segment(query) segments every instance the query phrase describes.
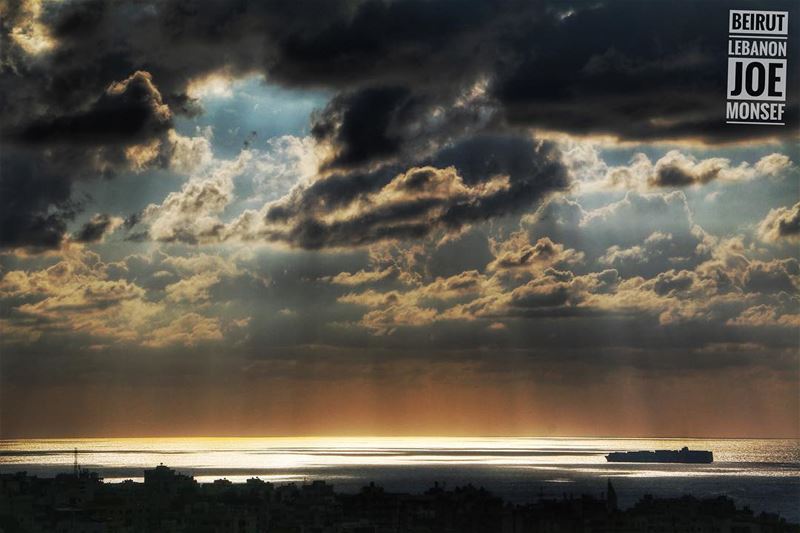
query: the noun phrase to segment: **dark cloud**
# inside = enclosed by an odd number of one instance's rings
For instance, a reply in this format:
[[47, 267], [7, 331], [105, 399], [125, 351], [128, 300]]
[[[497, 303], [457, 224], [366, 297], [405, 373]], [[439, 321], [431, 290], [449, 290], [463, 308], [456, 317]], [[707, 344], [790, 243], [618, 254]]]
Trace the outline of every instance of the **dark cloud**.
[[333, 99], [323, 112], [314, 117], [313, 133], [318, 140], [333, 147], [333, 156], [323, 163], [323, 168], [347, 168], [397, 162], [407, 165], [411, 162], [433, 154], [444, 147], [484, 132], [496, 132], [503, 129], [496, 121], [493, 105], [487, 98], [483, 84], [469, 86], [454, 81], [449, 85], [425, 89], [417, 86], [372, 86], [344, 93]]
[[[290, 86], [331, 88], [345, 91], [341, 105], [357, 110], [389, 86], [410, 92], [409, 98], [450, 105], [461, 90], [481, 79], [490, 80], [490, 92], [510, 122], [581, 133], [604, 132], [637, 139], [704, 136], [710, 141], [761, 135], [758, 129], [724, 127], [718, 115], [726, 68], [726, 25], [707, 25], [709, 19], [727, 20], [727, 6], [697, 2], [683, 3], [680, 10], [664, 0], [645, 5], [621, 0], [591, 7], [554, 5], [543, 2], [506, 2], [499, 4], [485, 0], [427, 2], [423, 0], [339, 2], [239, 2], [176, 0], [128, 5], [109, 2], [73, 2], [46, 7], [42, 20], [57, 43], [50, 57], [32, 62], [14, 46], [4, 54], [4, 63], [15, 67], [8, 84], [29, 86], [37, 100], [56, 103], [63, 112], [68, 104], [86, 103], [109, 84], [141, 69], [152, 73], [167, 103], [185, 109], [187, 80], [221, 69], [233, 75], [264, 71], [271, 80]], [[3, 26], [7, 34], [20, 20], [12, 13]], [[33, 98], [15, 95], [14, 104], [31, 106]], [[375, 124], [360, 123], [374, 131]]]
[[[0, 109], [6, 143], [35, 144], [45, 150], [58, 145], [103, 146], [105, 159], [120, 160], [119, 148], [153, 139], [169, 127], [172, 113], [195, 114], [201, 110], [188, 93], [189, 83], [216, 71], [232, 77], [261, 72], [272, 82], [291, 87], [332, 89], [336, 95], [313, 123], [313, 135], [332, 147], [332, 157], [322, 165], [349, 175], [354, 167], [364, 166], [356, 180], [385, 164], [397, 164], [398, 172], [482, 132], [516, 135], [529, 126], [581, 134], [604, 133], [635, 140], [693, 138], [714, 142], [795, 132], [797, 103], [790, 103], [786, 129], [730, 127], [720, 117], [726, 65], [725, 24], [708, 25], [706, 20], [727, 20], [727, 6], [702, 2], [683, 4], [679, 10], [667, 1], [644, 4], [621, 1], [575, 8], [543, 2], [440, 1], [362, 1], [240, 2], [176, 0], [130, 4], [96, 0], [90, 2], [45, 3], [36, 21], [28, 2], [22, 2], [4, 16]], [[509, 193], [482, 201], [480, 206], [455, 202], [443, 219], [454, 225], [502, 211], [516, 197], [521, 205], [539, 192], [518, 181]], [[13, 36], [16, 28], [35, 21], [46, 51], [32, 51]], [[297, 228], [295, 241], [314, 242], [330, 230], [313, 222]], [[77, 179], [69, 168], [85, 171], [98, 153], [87, 149], [73, 153], [85, 163], [64, 169], [64, 180]], [[413, 225], [382, 230], [384, 236], [424, 234], [423, 228]], [[796, 50], [789, 51], [789, 87], [797, 84]], [[411, 207], [371, 215], [377, 220], [401, 218]], [[683, 184], [686, 177], [672, 173], [670, 183]], [[373, 188], [386, 184], [385, 174]]]
[[800, 272], [797, 259], [792, 258], [780, 261], [762, 262], [753, 262], [747, 269], [744, 280], [744, 289], [750, 292], [757, 292], [769, 294], [773, 293], [784, 292], [791, 294], [795, 294], [797, 289], [791, 278], [792, 275], [797, 276]]
[[782, 240], [795, 241], [800, 237], [800, 202], [799, 202], [790, 207], [781, 207], [776, 209], [772, 209], [759, 225], [758, 230], [759, 236], [764, 240], [770, 242], [774, 242]]
[[[500, 102], [509, 122], [580, 134], [608, 134], [631, 140], [698, 138], [711, 142], [775, 135], [783, 132], [767, 132], [754, 126], [730, 127], [721, 117], [726, 80], [727, 13], [730, 6], [717, 3], [685, 2], [677, 9], [674, 3], [660, 1], [644, 3], [618, 1], [581, 9], [557, 22], [549, 20], [531, 27], [513, 46], [518, 61], [499, 71], [492, 92]], [[796, 101], [787, 105], [787, 123], [797, 126], [800, 109]], [[792, 53], [797, 49], [796, 42], [790, 45], [789, 85], [800, 81], [796, 68], [792, 71]], [[776, 9], [792, 11], [796, 6], [779, 2], [772, 5]], [[719, 19], [719, 24], [708, 23]]]
[[95, 214], [90, 220], [85, 223], [73, 237], [74, 241], [85, 243], [91, 243], [100, 241], [105, 235], [113, 230], [122, 223], [122, 219], [117, 219], [107, 214]]
[[569, 283], [557, 282], [556, 283], [538, 284], [530, 284], [516, 289], [512, 295], [512, 304], [517, 307], [525, 308], [556, 307], [566, 305], [570, 300], [571, 295]]
[[29, 152], [13, 152], [0, 155], [0, 247], [28, 247], [45, 249], [58, 247], [67, 228], [67, 224], [76, 214], [79, 204], [71, 199], [71, 181], [44, 158]]
[[64, 235], [67, 222], [79, 211], [83, 202], [72, 198], [73, 184], [78, 181], [101, 177], [109, 178], [130, 166], [127, 149], [134, 144], [160, 138], [171, 125], [172, 116], [147, 72], [138, 71], [118, 82], [111, 83], [94, 102], [82, 111], [63, 114], [54, 113], [42, 115], [17, 126], [10, 122], [3, 132], [3, 141], [7, 146], [7, 152], [0, 161], [0, 178], [2, 182], [3, 234], [0, 247], [26, 247], [32, 250], [57, 247]]
[[393, 154], [398, 150], [400, 140], [390, 132], [395, 123], [400, 121], [402, 116], [413, 103], [410, 99], [410, 91], [404, 88], [371, 88], [349, 95], [336, 98], [328, 106], [323, 115], [319, 117], [311, 132], [319, 139], [331, 138], [340, 149], [330, 165], [335, 166], [346, 166], [362, 163], [377, 157]]
[[472, 185], [480, 183], [494, 176], [509, 176], [509, 187], [476, 205], [460, 205], [448, 212], [446, 218], [454, 221], [465, 220], [479, 220], [512, 213], [521, 208], [530, 206], [545, 193], [566, 188], [569, 181], [558, 150], [553, 143], [539, 141], [526, 137], [518, 137], [507, 135], [481, 135], [463, 141], [442, 150], [432, 159], [435, 164], [443, 166], [455, 166], [466, 183]]
[[[568, 184], [567, 174], [554, 144], [525, 138], [488, 136], [479, 136], [447, 148], [426, 161], [420, 161], [407, 172], [398, 172], [396, 166], [388, 166], [368, 175], [358, 172], [334, 175], [297, 189], [286, 198], [269, 205], [264, 216], [264, 227], [254, 232], [270, 240], [281, 241], [305, 248], [358, 246], [384, 240], [421, 238], [437, 230], [456, 231], [471, 223], [511, 214], [532, 205], [553, 191], [565, 189]], [[338, 212], [347, 212], [346, 216], [332, 219]]]
[[50, 144], [130, 144], [151, 138], [167, 130], [171, 125], [171, 114], [168, 107], [164, 104], [150, 74], [143, 71], [137, 71], [128, 78], [110, 85], [101, 96], [84, 111], [76, 113], [50, 117], [42, 117], [22, 126], [18, 132], [10, 131], [11, 140], [27, 144], [39, 145]]
[[[714, 16], [727, 21], [727, 7], [699, 2], [684, 4], [679, 11], [669, 2], [638, 4], [622, 1], [589, 7], [548, 6], [544, 3], [505, 3], [488, 10], [485, 2], [433, 3], [408, 1], [386, 4], [362, 3], [347, 24], [333, 23], [331, 30], [298, 39], [293, 37], [279, 43], [275, 73], [304, 71], [305, 83], [316, 73], [318, 83], [360, 91], [337, 101], [334, 108], [350, 133], [332, 135], [346, 155], [353, 149], [347, 141], [358, 137], [354, 129], [363, 124], [363, 137], [375, 141], [375, 158], [418, 141], [415, 135], [429, 135], [425, 128], [415, 130], [436, 108], [449, 109], [463, 96], [463, 90], [480, 79], [489, 80], [481, 103], [495, 111], [508, 123], [580, 134], [608, 134], [635, 140], [699, 138], [711, 143], [787, 133], [747, 127], [733, 128], [720, 119], [720, 94], [724, 94], [727, 63], [725, 24], [709, 27], [704, 21]], [[359, 122], [365, 102], [380, 96], [374, 122]], [[797, 124], [798, 105], [790, 102], [787, 121]], [[451, 13], [449, 18], [438, 23], [435, 31], [424, 32], [441, 13]], [[397, 20], [415, 20], [424, 15], [427, 24], [398, 24]], [[391, 16], [394, 10], [406, 18], [396, 19]], [[352, 163], [345, 155], [334, 161]], [[334, 131], [329, 122], [320, 131]], [[480, 116], [473, 105], [472, 118]], [[453, 65], [465, 67], [454, 72]], [[483, 15], [477, 24], [474, 15]], [[342, 65], [334, 75], [334, 65]]]
[[654, 279], [653, 289], [655, 293], [661, 296], [668, 295], [678, 291], [688, 290], [692, 285], [695, 280], [691, 272], [685, 271], [678, 272], [671, 270], [660, 274]]
[[[467, 77], [483, 63], [478, 57], [491, 47], [480, 38], [491, 32], [492, 25], [507, 12], [488, 2], [448, 0], [437, 2], [411, 0], [400, 2], [367, 1], [349, 5], [345, 2], [325, 2], [329, 23], [315, 29], [313, 21], [294, 18], [295, 25], [312, 31], [291, 31], [279, 36], [276, 43], [277, 55], [269, 70], [289, 83], [346, 87], [354, 83], [397, 82], [407, 83], [411, 79], [425, 83], [433, 83]], [[284, 11], [282, 15], [307, 15], [299, 5], [295, 14]]]
[[[108, 2], [43, 3], [38, 20], [29, 18], [37, 12], [31, 2], [23, 1], [3, 16], [2, 31], [3, 48], [0, 52], [0, 120], [4, 124], [1, 135], [5, 150], [15, 159], [28, 158], [25, 164], [10, 163], [8, 157], [3, 157], [1, 173], [4, 184], [17, 183], [26, 172], [23, 167], [38, 167], [28, 187], [4, 187], [3, 204], [34, 207], [27, 213], [19, 213], [4, 221], [2, 247], [52, 248], [63, 239], [67, 221], [81, 204], [71, 198], [74, 182], [102, 177], [109, 178], [129, 167], [125, 150], [134, 144], [145, 143], [162, 135], [171, 125], [172, 115], [150, 73], [134, 66], [132, 44], [122, 35], [135, 31], [136, 8], [123, 13]], [[12, 36], [16, 28], [24, 27], [30, 36], [30, 23], [39, 25], [35, 37], [51, 43], [43, 52], [28, 50]]]
[[104, 21], [104, 17], [108, 7], [106, 2], [102, 0], [85, 0], [80, 2], [76, 2], [55, 17], [52, 26], [52, 30], [55, 37], [59, 39], [67, 39], [74, 38], [81, 39], [96, 32]]
[[697, 183], [706, 183], [714, 179], [714, 173], [710, 173], [699, 176], [696, 176], [688, 172], [682, 167], [675, 165], [665, 165], [657, 169], [652, 182], [655, 185], [661, 187], [681, 187], [691, 185]]

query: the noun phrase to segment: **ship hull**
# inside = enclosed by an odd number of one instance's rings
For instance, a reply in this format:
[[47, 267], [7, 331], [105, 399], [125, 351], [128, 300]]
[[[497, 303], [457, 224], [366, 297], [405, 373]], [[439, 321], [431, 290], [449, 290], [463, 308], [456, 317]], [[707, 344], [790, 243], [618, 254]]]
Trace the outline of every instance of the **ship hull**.
[[660, 450], [656, 451], [616, 452], [606, 455], [606, 461], [611, 462], [640, 463], [672, 463], [695, 464], [708, 464], [713, 462], [713, 453], [709, 451], [691, 451], [683, 450], [679, 451], [665, 450]]

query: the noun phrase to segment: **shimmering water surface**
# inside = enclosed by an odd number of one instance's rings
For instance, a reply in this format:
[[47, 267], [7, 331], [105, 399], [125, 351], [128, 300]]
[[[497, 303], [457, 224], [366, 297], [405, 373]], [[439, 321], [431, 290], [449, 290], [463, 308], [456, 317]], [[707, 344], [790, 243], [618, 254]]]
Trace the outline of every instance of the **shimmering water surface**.
[[[559, 496], [565, 493], [600, 493], [610, 479], [619, 493], [621, 505], [629, 505], [645, 493], [663, 496], [688, 493], [700, 496], [727, 495], [757, 511], [775, 511], [795, 522], [800, 522], [800, 440], [597, 439], [548, 438], [271, 438], [0, 440], [0, 473], [23, 471], [44, 476], [71, 470], [76, 447], [81, 466], [98, 472], [109, 482], [143, 478], [142, 470], [163, 463], [204, 482], [225, 478], [238, 483], [252, 476], [275, 482], [299, 482], [322, 478], [336, 485], [338, 490], [353, 491], [372, 480], [390, 490], [420, 492], [438, 481], [450, 486], [468, 483], [482, 485], [510, 501], [525, 502], [544, 496]], [[683, 446], [714, 451], [715, 463], [707, 465], [606, 463], [604, 455], [612, 451], [677, 449]]]

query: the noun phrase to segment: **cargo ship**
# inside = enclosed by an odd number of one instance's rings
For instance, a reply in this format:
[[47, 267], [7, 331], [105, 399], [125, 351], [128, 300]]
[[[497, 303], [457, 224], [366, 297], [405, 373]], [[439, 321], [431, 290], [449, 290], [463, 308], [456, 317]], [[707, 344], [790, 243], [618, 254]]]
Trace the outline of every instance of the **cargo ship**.
[[629, 452], [614, 452], [605, 456], [608, 462], [661, 463], [713, 463], [713, 454], [711, 451], [695, 450], [689, 450], [688, 447], [684, 447], [680, 450], [633, 451]]

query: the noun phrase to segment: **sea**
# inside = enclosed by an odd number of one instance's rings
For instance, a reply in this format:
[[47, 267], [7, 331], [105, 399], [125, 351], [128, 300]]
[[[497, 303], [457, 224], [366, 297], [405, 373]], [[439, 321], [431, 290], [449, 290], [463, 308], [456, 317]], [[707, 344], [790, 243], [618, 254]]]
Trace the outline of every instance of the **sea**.
[[[436, 483], [450, 488], [468, 484], [482, 486], [510, 502], [522, 503], [568, 495], [593, 494], [599, 496], [611, 481], [623, 508], [631, 505], [645, 494], [666, 497], [688, 494], [700, 497], [727, 496], [756, 512], [777, 512], [791, 522], [800, 523], [800, 439], [656, 439], [564, 438], [357, 437], [335, 438], [327, 437], [273, 438], [42, 439], [0, 440], [0, 473], [27, 472], [31, 475], [52, 476], [61, 472], [71, 472], [76, 458], [81, 468], [98, 472], [106, 482], [143, 481], [143, 470], [163, 463], [204, 483], [223, 478], [237, 483], [253, 477], [276, 483], [305, 483], [321, 479], [333, 484], [338, 491], [354, 492], [372, 481], [388, 490], [420, 493]], [[694, 449], [714, 451], [713, 464], [654, 464], [608, 463], [604, 456], [613, 451], [678, 449], [684, 446]]]

